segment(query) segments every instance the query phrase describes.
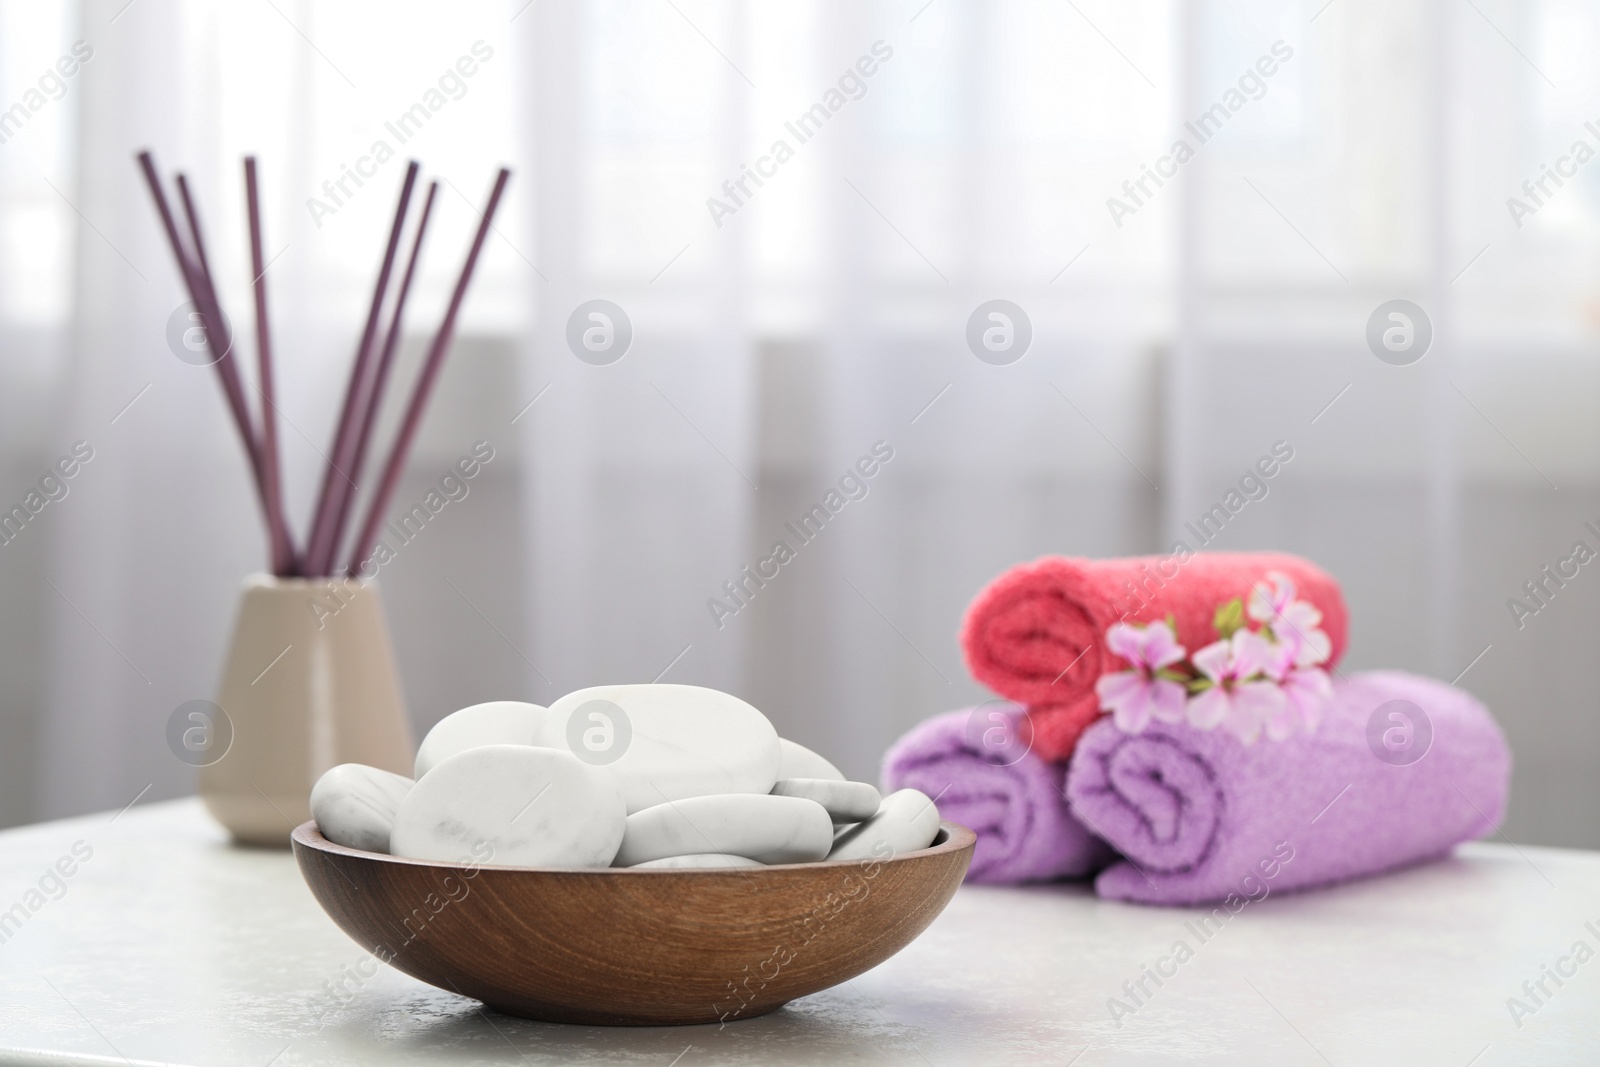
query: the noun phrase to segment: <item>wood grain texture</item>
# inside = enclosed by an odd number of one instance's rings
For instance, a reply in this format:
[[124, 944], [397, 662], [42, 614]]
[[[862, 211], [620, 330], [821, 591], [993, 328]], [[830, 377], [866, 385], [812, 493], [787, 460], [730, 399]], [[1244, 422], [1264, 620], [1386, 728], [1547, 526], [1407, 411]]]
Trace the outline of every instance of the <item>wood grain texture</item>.
[[946, 906], [967, 872], [976, 838], [967, 828], [945, 822], [933, 847], [881, 860], [790, 865], [743, 869], [639, 870], [615, 869], [557, 870], [433, 863], [352, 850], [328, 842], [309, 821], [291, 835], [297, 862], [316, 899], [342, 929], [379, 959], [430, 984], [478, 999], [505, 1013], [546, 1021], [606, 1025], [697, 1024], [751, 1018], [860, 974], [896, 953], [921, 933]]

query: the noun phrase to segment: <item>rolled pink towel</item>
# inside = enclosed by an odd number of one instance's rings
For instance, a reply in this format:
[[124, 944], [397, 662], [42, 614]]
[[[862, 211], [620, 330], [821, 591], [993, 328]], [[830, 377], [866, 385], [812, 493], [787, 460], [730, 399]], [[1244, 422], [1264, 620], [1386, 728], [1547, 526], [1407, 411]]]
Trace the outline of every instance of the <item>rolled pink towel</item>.
[[1338, 663], [1347, 644], [1348, 612], [1339, 583], [1310, 561], [1286, 553], [1188, 552], [1178, 555], [1103, 559], [1047, 557], [1012, 567], [984, 588], [968, 607], [959, 638], [971, 676], [1005, 698], [1027, 704], [1036, 731], [1035, 748], [1046, 760], [1066, 761], [1083, 730], [1098, 720], [1101, 704], [1095, 684], [1106, 674], [1128, 666], [1108, 645], [1108, 628], [1118, 621], [1148, 623], [1171, 618], [1177, 640], [1192, 651], [1215, 640], [1214, 620], [1218, 607], [1235, 597], [1248, 598], [1254, 586], [1279, 574], [1293, 581], [1298, 596], [1316, 607], [1330, 642], [1329, 669]]
[[1340, 682], [1316, 733], [1245, 745], [1225, 731], [1155, 723], [1137, 735], [1122, 732], [1108, 715], [1086, 730], [1070, 764], [1065, 791], [1078, 818], [1127, 857], [1099, 874], [1095, 890], [1103, 897], [1157, 904], [1191, 904], [1341, 882], [1441, 855], [1457, 844], [1489, 833], [1503, 818], [1512, 762], [1504, 736], [1487, 709], [1466, 692], [1431, 679], [1389, 671], [1359, 674]]
[[911, 787], [935, 798], [941, 817], [976, 831], [978, 838], [967, 877], [973, 882], [1016, 883], [1085, 876], [1101, 868], [1111, 857], [1111, 851], [1072, 817], [1062, 791], [1065, 767], [1049, 764], [1028, 749], [1025, 711], [1018, 705], [1002, 702], [992, 703], [935, 716], [906, 733], [886, 752], [882, 774], [885, 792]]

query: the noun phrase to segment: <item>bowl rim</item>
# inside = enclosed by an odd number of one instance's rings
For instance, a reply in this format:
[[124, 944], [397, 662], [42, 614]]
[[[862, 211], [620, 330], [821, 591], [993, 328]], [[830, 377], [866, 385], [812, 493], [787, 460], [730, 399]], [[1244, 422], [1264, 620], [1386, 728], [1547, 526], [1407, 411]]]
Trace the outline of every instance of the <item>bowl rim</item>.
[[977, 834], [967, 826], [942, 820], [934, 843], [925, 848], [897, 854], [881, 860], [861, 859], [823, 860], [804, 863], [763, 865], [758, 867], [687, 868], [589, 867], [537, 867], [484, 863], [435, 861], [400, 857], [342, 846], [326, 839], [312, 818], [294, 828], [290, 836], [294, 845], [330, 855], [338, 855], [401, 867], [431, 868], [451, 871], [472, 870], [516, 873], [600, 876], [619, 875], [636, 876], [678, 875], [703, 876], [750, 876], [751, 872], [836, 869], [873, 863], [892, 864], [969, 850], [975, 846]]

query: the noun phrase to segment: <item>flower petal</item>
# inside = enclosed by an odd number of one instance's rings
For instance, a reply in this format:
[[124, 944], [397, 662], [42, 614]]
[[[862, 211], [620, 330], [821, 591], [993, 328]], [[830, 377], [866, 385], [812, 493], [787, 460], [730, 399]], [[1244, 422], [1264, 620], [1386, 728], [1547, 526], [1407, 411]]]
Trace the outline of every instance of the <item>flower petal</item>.
[[1109, 650], [1136, 666], [1144, 666], [1141, 655], [1143, 646], [1142, 634], [1138, 628], [1128, 623], [1119, 622], [1112, 625], [1107, 631], [1106, 644]]
[[1273, 665], [1276, 655], [1272, 645], [1256, 631], [1239, 630], [1232, 636], [1230, 672], [1233, 678], [1243, 679], [1258, 673], [1265, 673]]
[[[1252, 682], [1238, 685], [1234, 689], [1231, 712], [1222, 725], [1247, 745], [1252, 744], [1259, 737], [1263, 727], [1282, 715], [1290, 711], [1288, 701], [1281, 688], [1271, 682]], [[1292, 718], [1285, 723], [1292, 729]]]
[[1141, 681], [1137, 687], [1129, 690], [1124, 698], [1118, 701], [1113, 710], [1114, 720], [1118, 728], [1126, 733], [1135, 734], [1142, 732], [1149, 724], [1151, 716], [1152, 700], [1151, 687], [1148, 682]]
[[1331, 680], [1325, 671], [1313, 668], [1293, 670], [1286, 677], [1284, 684], [1286, 691], [1315, 695], [1323, 699], [1332, 698], [1333, 690]]
[[1151, 712], [1157, 720], [1171, 724], [1178, 724], [1184, 722], [1187, 695], [1183, 686], [1175, 682], [1164, 679], [1157, 679], [1152, 683], [1151, 694]]
[[1285, 604], [1280, 611], [1281, 615], [1292, 622], [1296, 627], [1308, 631], [1319, 626], [1322, 619], [1322, 614], [1315, 604], [1308, 601], [1292, 601]]
[[1186, 717], [1190, 725], [1202, 730], [1213, 730], [1228, 716], [1231, 709], [1231, 701], [1228, 692], [1220, 687], [1216, 687], [1190, 698], [1186, 707]]
[[1287, 704], [1287, 698], [1279, 685], [1266, 681], [1257, 681], [1238, 684], [1234, 687], [1234, 703], [1247, 709], [1262, 721]]
[[1231, 675], [1229, 668], [1232, 658], [1232, 648], [1228, 640], [1219, 640], [1193, 653], [1191, 659], [1198, 670], [1214, 682], [1219, 682]]
[[1248, 616], [1256, 621], [1265, 622], [1270, 620], [1276, 615], [1271, 588], [1265, 582], [1258, 582], [1253, 588], [1248, 602], [1247, 611]]
[[1188, 651], [1176, 641], [1176, 637], [1169, 625], [1164, 620], [1148, 626], [1145, 631], [1144, 656], [1144, 665], [1153, 670], [1157, 670], [1182, 660]]
[[1292, 671], [1285, 680], [1284, 687], [1285, 695], [1294, 706], [1302, 721], [1308, 735], [1315, 732], [1333, 694], [1331, 681], [1325, 672], [1315, 669]]
[[1292, 670], [1300, 647], [1296, 643], [1280, 641], [1268, 645], [1268, 659], [1262, 669], [1267, 678], [1281, 684]]
[[1305, 631], [1298, 644], [1294, 661], [1296, 666], [1305, 667], [1316, 666], [1326, 662], [1330, 658], [1332, 649], [1331, 639], [1323, 630], [1312, 628]]
[[1095, 692], [1101, 703], [1101, 707], [1108, 710], [1128, 699], [1130, 694], [1145, 684], [1145, 679], [1142, 673], [1137, 670], [1118, 672], [1102, 676], [1096, 683]]

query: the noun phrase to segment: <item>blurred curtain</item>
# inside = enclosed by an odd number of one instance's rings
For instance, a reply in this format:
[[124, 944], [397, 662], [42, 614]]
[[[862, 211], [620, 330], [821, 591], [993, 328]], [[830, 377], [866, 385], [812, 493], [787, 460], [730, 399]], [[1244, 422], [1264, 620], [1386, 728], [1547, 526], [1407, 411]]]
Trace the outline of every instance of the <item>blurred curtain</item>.
[[[8, 105], [76, 38], [96, 49], [67, 93], [0, 148], [0, 289], [6, 501], [81, 437], [97, 451], [71, 492], [0, 553], [7, 617], [3, 808], [10, 820], [182, 793], [190, 780], [160, 739], [167, 713], [213, 687], [239, 578], [261, 558], [259, 527], [210, 373], [175, 359], [162, 338], [180, 289], [130, 162], [139, 145], [195, 176], [239, 320], [248, 324], [237, 157], [255, 149], [266, 167], [274, 308], [285, 362], [291, 483], [302, 528], [400, 166], [317, 225], [306, 204], [479, 39], [495, 56], [408, 147], [451, 183], [414, 332], [427, 334], [495, 163], [518, 170], [412, 477], [483, 437], [506, 447], [474, 502], [383, 580], [418, 727], [471, 700], [519, 694], [539, 701], [597, 681], [693, 681], [745, 694], [791, 735], [867, 778], [888, 741], [922, 716], [985, 698], [963, 669], [954, 634], [969, 597], [1006, 565], [1044, 554], [1164, 551], [1275, 446], [1294, 457], [1205, 547], [1303, 551], [1342, 577], [1355, 614], [1349, 666], [1420, 669], [1474, 690], [1498, 711], [1520, 759], [1509, 832], [1520, 839], [1600, 846], [1600, 729], [1582, 650], [1600, 634], [1600, 596], [1583, 573], [1518, 624], [1506, 605], [1600, 521], [1596, 275], [1600, 248], [1600, 167], [1544, 178], [1590, 131], [1600, 16], [1569, 0], [1150, 3], [539, 0], [439, 8], [302, 3], [225, 9], [159, 0], [53, 8], [0, 3], [0, 105]], [[1424, 307], [1434, 340], [1420, 363], [1388, 365], [1367, 346], [1368, 317], [1396, 298]], [[1019, 307], [1032, 340], [1019, 360], [968, 343], [994, 299]], [[582, 347], [594, 300], [619, 308], [632, 336], [621, 356]]]
[[[747, 293], [748, 262], [740, 245], [703, 225], [702, 191], [737, 166], [745, 105], [744, 6], [704, 3], [683, 8], [717, 32], [725, 55], [720, 59], [672, 4], [536, 4], [515, 24], [526, 78], [522, 129], [533, 201], [529, 241], [539, 272], [529, 295], [538, 309], [522, 393], [538, 402], [525, 415], [526, 496], [532, 562], [526, 593], [537, 663], [536, 700], [609, 681], [690, 681], [739, 691], [743, 635], [710, 627], [704, 601], [732, 577], [746, 545], [756, 489], [754, 379]], [[621, 311], [604, 313], [615, 335], [593, 351], [568, 339], [602, 326], [583, 309], [599, 299]]]

